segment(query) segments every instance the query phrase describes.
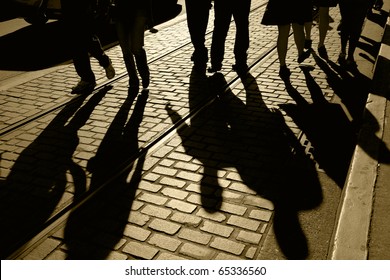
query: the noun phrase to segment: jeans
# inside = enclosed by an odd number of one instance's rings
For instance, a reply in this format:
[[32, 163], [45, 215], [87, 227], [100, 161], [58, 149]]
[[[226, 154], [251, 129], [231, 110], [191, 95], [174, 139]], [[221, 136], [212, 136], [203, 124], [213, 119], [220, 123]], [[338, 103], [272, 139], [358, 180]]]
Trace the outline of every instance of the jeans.
[[249, 47], [249, 17], [251, 0], [214, 0], [214, 7], [215, 13], [214, 28], [211, 49], [211, 65], [217, 68], [221, 67], [224, 56], [225, 43], [231, 20], [233, 16], [236, 26], [236, 35], [235, 39], [234, 52], [236, 63], [236, 65], [246, 65], [247, 59], [247, 51]]
[[92, 16], [88, 11], [88, 2], [77, 3], [80, 5], [71, 4], [74, 2], [61, 1], [63, 8], [64, 22], [66, 30], [66, 35], [71, 43], [72, 53], [75, 70], [82, 80], [93, 82], [95, 81], [95, 76], [92, 70], [89, 55], [97, 59], [102, 67], [107, 67], [110, 63], [109, 57], [104, 52], [99, 39], [95, 33], [95, 27]]
[[116, 21], [116, 26], [118, 37], [119, 43], [121, 47], [124, 61], [131, 82], [132, 81], [138, 81], [137, 68], [140, 75], [143, 80], [149, 78], [149, 68], [147, 62], [147, 57], [146, 52], [144, 48], [144, 35], [147, 18], [141, 15], [137, 15], [133, 17], [118, 17]]
[[201, 62], [207, 62], [208, 58], [207, 49], [205, 46], [205, 35], [208, 23], [210, 7], [211, 7], [211, 0], [186, 0], [185, 2], [187, 14], [187, 22], [192, 44], [193, 44], [194, 48], [193, 60]]

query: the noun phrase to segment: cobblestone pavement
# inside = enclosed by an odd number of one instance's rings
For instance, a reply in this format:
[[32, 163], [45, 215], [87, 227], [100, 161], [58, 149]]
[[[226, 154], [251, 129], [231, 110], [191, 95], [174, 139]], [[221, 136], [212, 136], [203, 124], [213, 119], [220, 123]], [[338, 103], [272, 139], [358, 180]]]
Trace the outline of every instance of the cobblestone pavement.
[[[352, 106], [349, 92], [364, 100], [366, 89], [361, 77], [340, 72], [336, 63], [340, 39], [335, 29], [339, 20], [338, 8], [330, 10], [334, 21], [327, 40], [330, 61], [326, 62], [314, 55], [304, 63], [315, 66], [311, 71], [300, 68], [296, 61], [297, 54], [291, 38], [288, 59], [292, 73], [292, 85], [285, 85], [278, 76], [277, 51], [264, 52], [276, 45], [276, 28], [259, 25], [266, 0], [252, 1], [253, 10], [250, 17], [251, 43], [248, 57], [251, 65], [263, 54], [263, 59], [254, 66], [248, 75], [238, 80], [231, 68], [233, 63], [234, 23], [227, 38], [225, 60], [221, 73], [209, 77], [193, 72], [190, 58], [192, 50], [185, 20], [146, 37], [146, 48], [149, 56], [152, 80], [149, 92], [135, 97], [128, 92], [126, 75], [110, 85], [24, 125], [18, 125], [73, 98], [68, 92], [78, 79], [71, 65], [2, 92], [0, 102], [2, 106], [0, 129], [4, 132], [11, 127], [18, 127], [2, 135], [0, 172], [1, 186], [1, 222], [8, 231], [1, 233], [2, 258], [35, 259], [278, 259], [290, 258], [326, 259], [339, 199], [353, 147], [354, 135], [360, 111]], [[108, 51], [119, 74], [125, 72], [120, 50], [117, 45]], [[44, 226], [54, 217], [50, 227], [26, 244], [17, 244], [29, 233]], [[105, 83], [103, 70], [94, 62], [99, 84]], [[209, 99], [210, 104], [191, 118], [186, 118], [191, 110], [196, 110]], [[97, 194], [76, 208], [69, 208], [95, 190]], [[317, 28], [313, 28], [314, 47], [318, 36]], [[172, 126], [179, 123], [178, 128], [167, 133]], [[14, 254], [15, 244], [23, 246]], [[207, 37], [208, 46], [212, 37], [210, 32]], [[57, 219], [57, 213], [66, 213]]]

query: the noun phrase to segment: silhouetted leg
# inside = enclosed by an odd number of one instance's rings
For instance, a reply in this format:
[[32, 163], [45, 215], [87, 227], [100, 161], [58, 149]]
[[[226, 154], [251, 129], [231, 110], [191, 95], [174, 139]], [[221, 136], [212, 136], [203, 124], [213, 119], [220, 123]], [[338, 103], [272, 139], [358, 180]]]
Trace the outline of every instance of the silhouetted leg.
[[99, 62], [100, 66], [106, 68], [110, 63], [109, 57], [106, 55], [105, 54], [99, 39], [97, 35], [92, 35], [92, 38], [90, 42], [89, 51], [92, 57], [96, 58]]
[[131, 28], [131, 39], [132, 43], [131, 50], [135, 58], [138, 71], [142, 79], [143, 88], [147, 88], [149, 85], [149, 79], [150, 75], [149, 68], [147, 62], [147, 57], [146, 52], [144, 48], [144, 31], [147, 18], [140, 16], [135, 18], [135, 20]]
[[207, 28], [209, 15], [209, 11], [211, 6], [211, 0], [185, 0], [187, 15], [187, 21], [189, 32], [191, 37], [191, 41], [194, 47], [194, 52], [191, 58], [195, 63], [206, 63], [208, 60], [208, 52], [205, 46], [205, 35]]
[[129, 77], [129, 84], [133, 86], [138, 86], [139, 82], [134, 59], [132, 51], [131, 30], [131, 21], [124, 19], [117, 19], [116, 26], [119, 43], [121, 47], [124, 61]]
[[215, 16], [214, 25], [214, 29], [212, 39], [211, 51], [210, 56], [211, 54], [211, 60], [212, 68], [217, 71], [221, 69], [224, 56], [225, 41], [229, 28], [232, 15], [231, 8], [230, 4], [225, 2], [224, 0], [215, 0], [214, 3]]
[[232, 10], [236, 26], [236, 36], [235, 40], [234, 51], [236, 62], [236, 66], [241, 67], [245, 67], [247, 64], [247, 51], [249, 47], [249, 16], [250, 10], [251, 0], [241, 0]]

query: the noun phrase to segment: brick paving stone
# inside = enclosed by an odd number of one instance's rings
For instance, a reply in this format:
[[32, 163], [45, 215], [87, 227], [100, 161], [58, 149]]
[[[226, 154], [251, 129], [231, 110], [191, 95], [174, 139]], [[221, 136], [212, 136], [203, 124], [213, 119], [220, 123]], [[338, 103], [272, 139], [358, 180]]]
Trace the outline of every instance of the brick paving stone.
[[222, 222], [226, 220], [226, 215], [225, 215], [222, 213], [218, 212], [210, 213], [205, 210], [206, 209], [201, 208], [196, 214], [198, 216], [218, 222]]
[[150, 236], [151, 232], [151, 231], [143, 229], [143, 228], [131, 225], [126, 225], [126, 226], [123, 233], [124, 235], [129, 237], [140, 241], [144, 241]]
[[[167, 176], [173, 176], [178, 172], [174, 169], [158, 166], [157, 166], [151, 170], [155, 173]], [[175, 176], [179, 177], [178, 175]]]
[[150, 217], [148, 216], [135, 211], [134, 211], [132, 212], [131, 212], [129, 217], [128, 220], [129, 222], [140, 226], [144, 226], [150, 219]]
[[252, 210], [249, 215], [249, 218], [253, 218], [255, 219], [264, 221], [269, 222], [271, 218], [272, 214], [272, 212], [267, 210]]
[[137, 242], [130, 242], [121, 250], [125, 253], [147, 260], [152, 260], [155, 255], [159, 252], [159, 250], [149, 245], [142, 244]]
[[158, 218], [165, 219], [173, 212], [168, 209], [151, 205], [146, 205], [141, 211], [141, 213], [151, 216], [157, 217]]
[[48, 255], [45, 259], [46, 260], [66, 260], [67, 258], [67, 254], [63, 251], [59, 250], [55, 250], [55, 251]]
[[258, 249], [257, 247], [252, 247], [250, 248], [249, 248], [245, 254], [246, 258], [250, 259], [254, 259], [255, 256]]
[[150, 229], [166, 233], [172, 235], [178, 232], [180, 228], [180, 225], [178, 224], [155, 218], [157, 219], [153, 219], [149, 225], [149, 227]]
[[127, 256], [124, 254], [117, 252], [113, 251], [109, 253], [107, 257], [107, 260], [127, 260]]
[[244, 215], [247, 210], [247, 208], [243, 206], [231, 204], [232, 203], [224, 203], [226, 202], [222, 203], [220, 210], [225, 212], [241, 216]]
[[185, 181], [172, 178], [165, 177], [160, 180], [160, 184], [171, 186], [171, 187], [182, 188], [186, 185], [186, 183]]
[[254, 196], [246, 196], [244, 200], [244, 204], [250, 205], [270, 210], [274, 210], [274, 206], [272, 202], [266, 199], [260, 197]]
[[169, 219], [173, 221], [179, 223], [188, 227], [188, 226], [195, 227], [199, 226], [199, 225], [202, 221], [202, 219], [193, 215], [176, 212]]
[[29, 260], [41, 260], [43, 259], [53, 251], [55, 250], [57, 246], [59, 246], [61, 242], [57, 241], [59, 240], [49, 239], [47, 239], [41, 244], [28, 254], [24, 259]]
[[175, 198], [179, 200], [183, 200], [184, 199], [188, 196], [188, 192], [187, 192], [180, 190], [172, 188], [166, 187], [160, 192], [163, 194], [168, 197]]
[[149, 240], [148, 242], [149, 244], [158, 246], [160, 248], [168, 250], [172, 252], [176, 251], [179, 246], [181, 245], [181, 241], [177, 239], [160, 234], [154, 234]]
[[181, 211], [187, 213], [191, 213], [195, 210], [197, 206], [190, 203], [185, 202], [175, 199], [171, 199], [166, 205], [167, 207]]
[[232, 241], [231, 240], [219, 237], [217, 237], [211, 242], [210, 246], [217, 249], [236, 255], [240, 255], [243, 251], [245, 247], [243, 244]]
[[242, 230], [241, 229], [239, 233], [236, 238], [236, 239], [240, 241], [247, 242], [245, 243], [259, 244], [260, 241], [263, 235], [256, 233]]
[[232, 233], [234, 230], [234, 228], [232, 227], [227, 226], [223, 225], [208, 221], [204, 221], [204, 225], [199, 228], [203, 231], [221, 236], [228, 238]]
[[149, 182], [145, 181], [141, 181], [138, 187], [140, 189], [148, 191], [155, 193], [156, 193], [161, 190], [162, 186], [157, 184], [153, 184]]
[[236, 216], [230, 216], [227, 222], [228, 225], [232, 225], [246, 229], [250, 230], [255, 231], [259, 228], [260, 224], [260, 222], [252, 220], [247, 218]]
[[138, 198], [139, 200], [154, 204], [158, 205], [162, 205], [166, 203], [168, 200], [167, 198], [152, 194], [146, 193], [142, 193]]
[[180, 238], [197, 243], [205, 245], [208, 244], [212, 237], [212, 235], [202, 233], [196, 230], [184, 228], [182, 228], [179, 233], [178, 236]]
[[179, 171], [176, 176], [178, 178], [180, 178], [186, 180], [195, 182], [199, 182], [201, 180], [202, 176], [202, 175], [184, 171]]
[[209, 249], [208, 248], [204, 246], [196, 245], [188, 243], [185, 243], [180, 249], [180, 253], [186, 256], [201, 260], [206, 260], [213, 259], [214, 251]]

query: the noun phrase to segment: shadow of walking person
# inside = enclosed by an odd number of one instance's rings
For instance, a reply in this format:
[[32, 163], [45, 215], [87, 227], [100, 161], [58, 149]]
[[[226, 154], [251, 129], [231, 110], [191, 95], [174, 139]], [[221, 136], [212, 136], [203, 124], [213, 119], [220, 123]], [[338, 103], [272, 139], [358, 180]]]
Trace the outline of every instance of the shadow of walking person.
[[20, 154], [5, 181], [1, 183], [1, 201], [2, 209], [0, 216], [2, 227], [8, 230], [2, 230], [0, 236], [1, 257], [5, 258], [15, 250], [21, 247], [41, 230], [53, 217], [70, 204], [70, 195], [65, 195], [68, 187], [67, 172], [72, 176], [75, 188], [80, 189], [85, 188], [86, 178], [84, 170], [71, 159], [79, 143], [77, 132], [86, 122], [94, 109], [110, 88], [107, 87], [95, 94], [79, 109], [87, 97], [86, 95], [80, 96], [63, 108], [48, 125], [40, 135]]
[[[203, 117], [191, 117], [190, 124], [185, 123], [181, 116], [176, 112], [169, 103], [166, 108], [173, 123], [181, 123], [178, 132], [183, 139], [187, 139], [184, 143], [184, 147], [187, 154], [195, 158], [201, 162], [203, 167], [203, 174], [200, 185], [201, 198], [201, 202], [207, 212], [214, 212], [218, 211], [222, 202], [220, 187], [218, 180], [218, 163], [219, 159], [215, 158], [209, 158], [214, 148], [223, 151], [226, 147], [223, 145], [215, 145], [215, 139], [221, 138], [228, 138], [227, 131], [222, 123], [216, 123], [212, 126], [204, 125], [204, 111], [200, 113]], [[194, 112], [200, 108], [199, 105], [204, 103], [199, 101], [211, 100], [212, 96], [210, 96], [209, 83], [205, 74], [198, 71], [196, 67], [194, 66], [190, 76], [189, 97], [189, 106], [190, 112]], [[194, 139], [199, 136], [203, 138], [203, 142], [201, 146], [193, 145], [190, 139]], [[218, 154], [225, 154], [228, 152], [218, 152]]]
[[141, 180], [144, 161], [144, 156], [137, 158], [140, 154], [138, 139], [139, 126], [141, 122], [148, 95], [146, 90], [139, 95], [130, 118], [128, 116], [137, 93], [131, 88], [128, 96], [117, 113], [104, 138], [95, 156], [89, 160], [87, 168], [91, 173], [90, 191], [95, 193], [93, 197], [72, 212], [67, 221], [64, 238], [67, 249], [67, 259], [100, 259], [115, 258], [112, 252], [122, 238], [128, 221], [136, 191]]
[[312, 146], [311, 152], [314, 159], [330, 178], [332, 178], [339, 187], [343, 188], [352, 155], [356, 141], [356, 132], [351, 121], [348, 118], [341, 105], [329, 102], [325, 98], [323, 92], [310, 73], [311, 68], [301, 67], [305, 76], [307, 85], [310, 92], [313, 103], [310, 104], [293, 86], [289, 81], [285, 81], [287, 91], [291, 97], [295, 100], [296, 104], [284, 104], [280, 106], [294, 121], [303, 132]]
[[[178, 131], [186, 152], [208, 166], [203, 169], [213, 169], [213, 183], [226, 178], [227, 170], [232, 172], [233, 180], [241, 180], [249, 189], [244, 190], [243, 199], [240, 203], [261, 208], [263, 205], [257, 205], [252, 201], [257, 201], [253, 195], [257, 195], [271, 201], [273, 205], [274, 215], [274, 230], [279, 245], [282, 251], [288, 259], [305, 259], [309, 254], [307, 240], [299, 222], [298, 211], [312, 209], [318, 206], [322, 200], [322, 192], [313, 163], [303, 152], [302, 148], [286, 124], [279, 111], [270, 110], [263, 101], [255, 79], [249, 73], [242, 78], [245, 88], [246, 101], [244, 102], [230, 90], [223, 75], [218, 73], [212, 77], [212, 83], [220, 86], [209, 87], [218, 92], [209, 93], [218, 96], [212, 104], [194, 117], [191, 121], [191, 126], [185, 125]], [[232, 198], [227, 193], [235, 190], [234, 183], [229, 183], [214, 185], [213, 192], [207, 192], [205, 187], [201, 188], [201, 196], [219, 202], [218, 207], [211, 208], [202, 201], [202, 206], [210, 211], [224, 210], [226, 205]], [[181, 117], [171, 108], [167, 108], [174, 121]], [[189, 139], [198, 139], [197, 146], [204, 147], [203, 151], [192, 148], [194, 144]], [[238, 176], [233, 175], [235, 169]], [[204, 172], [203, 176], [209, 175]]]

